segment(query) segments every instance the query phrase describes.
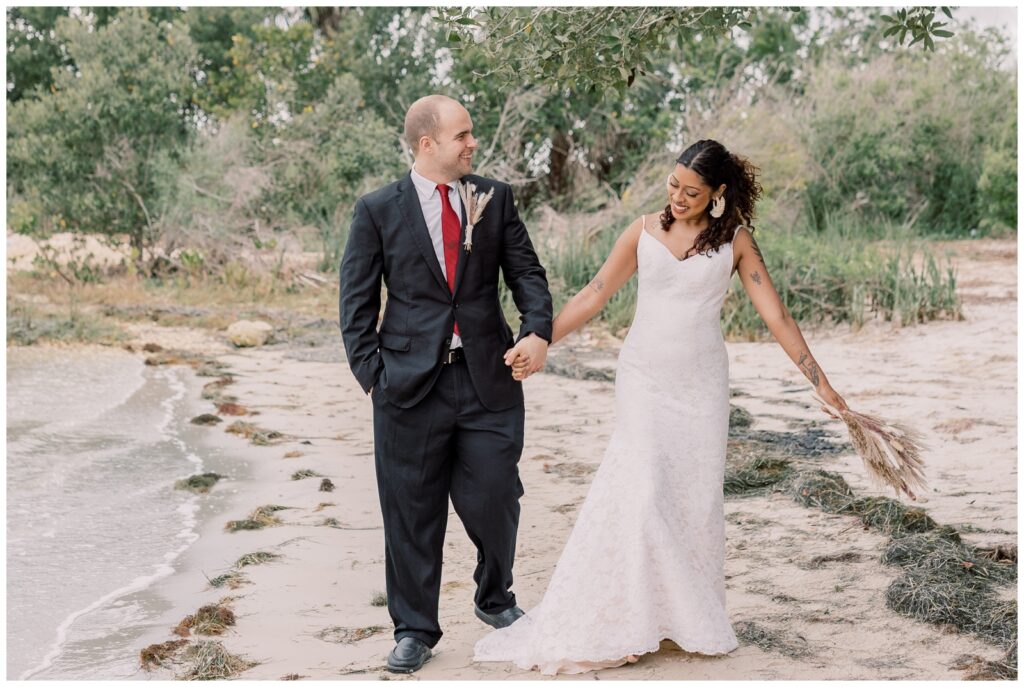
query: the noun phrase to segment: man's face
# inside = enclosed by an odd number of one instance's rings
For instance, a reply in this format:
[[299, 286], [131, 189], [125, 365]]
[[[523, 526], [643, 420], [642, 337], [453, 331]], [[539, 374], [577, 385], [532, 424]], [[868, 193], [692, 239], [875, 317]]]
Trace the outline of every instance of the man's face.
[[467, 109], [455, 103], [449, 103], [440, 109], [440, 126], [437, 140], [433, 142], [431, 153], [434, 168], [455, 180], [472, 171], [472, 156], [479, 144], [472, 134], [472, 121]]

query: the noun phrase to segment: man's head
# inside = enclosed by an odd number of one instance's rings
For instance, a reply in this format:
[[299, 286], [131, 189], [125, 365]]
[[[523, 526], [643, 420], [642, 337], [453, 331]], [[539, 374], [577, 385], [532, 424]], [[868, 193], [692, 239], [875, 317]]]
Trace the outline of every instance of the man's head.
[[436, 94], [423, 97], [411, 105], [405, 117], [405, 138], [414, 155], [417, 172], [440, 183], [449, 183], [472, 171], [472, 156], [478, 144], [472, 133], [472, 121], [468, 112], [459, 102], [446, 96]]

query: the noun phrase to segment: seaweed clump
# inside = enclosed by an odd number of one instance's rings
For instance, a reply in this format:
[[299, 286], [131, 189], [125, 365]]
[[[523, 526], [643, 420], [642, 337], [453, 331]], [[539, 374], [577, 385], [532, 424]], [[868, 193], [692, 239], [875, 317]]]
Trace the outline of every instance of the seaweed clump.
[[195, 614], [186, 616], [172, 631], [177, 636], [188, 637], [192, 632], [203, 635], [219, 635], [224, 633], [229, 627], [234, 625], [236, 621], [234, 613], [227, 605], [220, 603], [203, 605]]
[[285, 506], [275, 505], [265, 505], [257, 508], [251, 513], [249, 517], [241, 520], [233, 520], [226, 523], [225, 527], [228, 531], [233, 532], [244, 530], [250, 530], [261, 529], [267, 526], [279, 525], [283, 522], [276, 516], [272, 514], [277, 511], [289, 508]]
[[779, 632], [765, 627], [752, 621], [744, 621], [734, 625], [735, 634], [743, 643], [756, 645], [764, 651], [771, 651], [795, 658], [806, 656], [811, 652], [807, 647], [796, 645], [789, 641]]
[[197, 475], [193, 475], [185, 479], [179, 480], [175, 483], [175, 488], [188, 490], [197, 493], [207, 493], [224, 476], [212, 472], [208, 472]]
[[178, 639], [149, 645], [140, 651], [140, 660], [142, 668], [148, 671], [158, 667], [167, 667], [168, 663], [176, 662], [176, 658], [180, 651], [189, 642], [184, 639]]
[[995, 561], [985, 555], [985, 550], [962, 542], [958, 534], [943, 530], [892, 538], [881, 558], [884, 564], [901, 567], [905, 572], [891, 584], [886, 593], [886, 606], [899, 613], [940, 625], [949, 625], [962, 632], [973, 634], [1015, 652], [1017, 641], [1017, 599], [1003, 600], [997, 596], [996, 587], [1017, 582], [1016, 561]]
[[190, 680], [202, 680], [229, 679], [241, 672], [255, 666], [257, 662], [249, 661], [227, 651], [219, 641], [203, 640], [189, 646], [184, 653], [184, 659], [192, 664], [183, 674], [179, 675], [179, 679]]
[[737, 469], [727, 472], [724, 481], [724, 494], [729, 495], [750, 495], [762, 492], [767, 487], [782, 481], [792, 474], [793, 470], [788, 461], [769, 457], [755, 457]]
[[261, 564], [281, 558], [279, 554], [263, 551], [257, 551], [242, 556], [235, 562], [234, 567], [239, 569], [248, 566]]
[[858, 516], [864, 525], [895, 536], [910, 533], [925, 532], [938, 528], [938, 524], [919, 507], [908, 506], [897, 499], [879, 496], [857, 497], [841, 475], [820, 469], [800, 473], [792, 482], [788, 491], [800, 505], [819, 508], [825, 512]]

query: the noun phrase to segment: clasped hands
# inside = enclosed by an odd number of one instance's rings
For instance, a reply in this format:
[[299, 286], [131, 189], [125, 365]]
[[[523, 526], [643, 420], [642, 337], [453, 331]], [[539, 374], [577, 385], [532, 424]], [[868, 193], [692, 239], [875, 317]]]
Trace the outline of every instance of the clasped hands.
[[505, 365], [512, 368], [512, 375], [515, 380], [521, 381], [543, 368], [546, 360], [548, 342], [535, 334], [531, 333], [523, 338], [504, 354]]

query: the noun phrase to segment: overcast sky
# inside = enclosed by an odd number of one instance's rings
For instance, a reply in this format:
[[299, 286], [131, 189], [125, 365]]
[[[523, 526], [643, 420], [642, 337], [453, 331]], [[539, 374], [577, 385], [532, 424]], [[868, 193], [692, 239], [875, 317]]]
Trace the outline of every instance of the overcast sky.
[[963, 18], [973, 18], [981, 28], [992, 26], [998, 28], [1011, 39], [1011, 44], [1015, 52], [1017, 47], [1017, 7], [955, 7], [953, 13], [954, 19], [951, 24], [956, 25]]

